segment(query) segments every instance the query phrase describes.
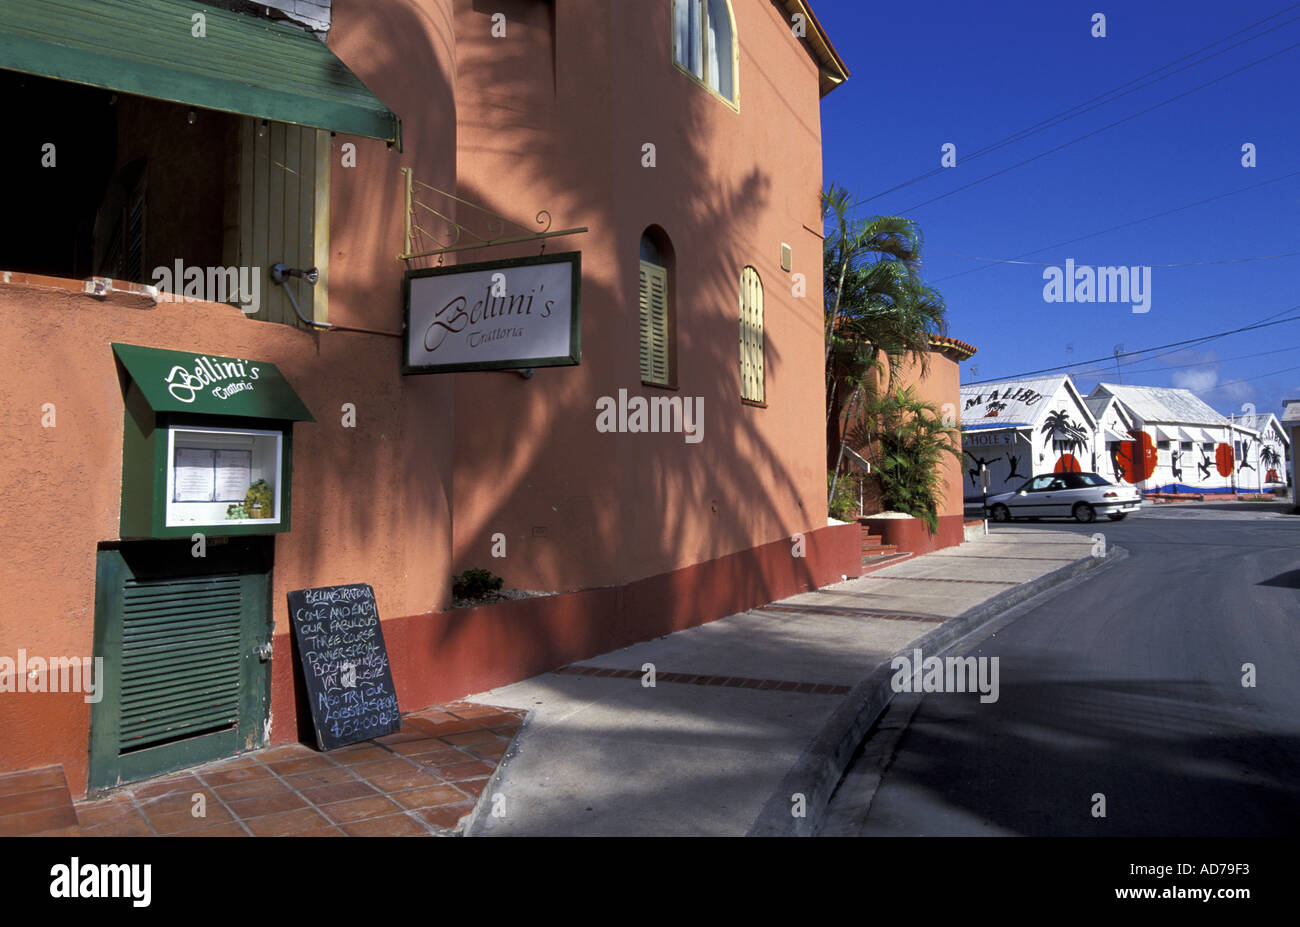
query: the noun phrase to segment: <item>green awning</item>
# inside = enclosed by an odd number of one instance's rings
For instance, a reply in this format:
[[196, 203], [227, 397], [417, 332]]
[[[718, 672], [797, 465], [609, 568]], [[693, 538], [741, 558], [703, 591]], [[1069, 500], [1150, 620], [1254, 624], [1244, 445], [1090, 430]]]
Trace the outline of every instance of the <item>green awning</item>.
[[191, 352], [184, 352], [113, 343], [113, 350], [154, 412], [181, 412], [248, 417], [292, 421], [316, 421], [273, 363]]
[[[400, 120], [318, 39], [301, 29], [187, 0], [0, 0], [0, 68], [198, 107], [384, 140], [400, 146]], [[195, 13], [203, 13], [206, 36], [195, 37]]]

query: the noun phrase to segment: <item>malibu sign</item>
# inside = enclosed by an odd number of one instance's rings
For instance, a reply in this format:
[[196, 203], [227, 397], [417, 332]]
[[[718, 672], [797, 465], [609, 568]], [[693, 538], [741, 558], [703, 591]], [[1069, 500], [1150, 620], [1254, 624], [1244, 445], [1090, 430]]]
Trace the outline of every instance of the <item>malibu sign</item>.
[[575, 365], [580, 362], [580, 252], [570, 252], [550, 256], [472, 264], [407, 272], [405, 282], [406, 317], [403, 374], [412, 374]]

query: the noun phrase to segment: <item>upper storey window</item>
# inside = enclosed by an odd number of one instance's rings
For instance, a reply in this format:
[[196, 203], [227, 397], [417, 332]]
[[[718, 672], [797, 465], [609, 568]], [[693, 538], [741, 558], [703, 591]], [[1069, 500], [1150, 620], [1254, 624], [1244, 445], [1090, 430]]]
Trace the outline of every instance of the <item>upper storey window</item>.
[[735, 109], [738, 97], [736, 86], [737, 51], [732, 13], [729, 0], [674, 0], [674, 55], [676, 63]]

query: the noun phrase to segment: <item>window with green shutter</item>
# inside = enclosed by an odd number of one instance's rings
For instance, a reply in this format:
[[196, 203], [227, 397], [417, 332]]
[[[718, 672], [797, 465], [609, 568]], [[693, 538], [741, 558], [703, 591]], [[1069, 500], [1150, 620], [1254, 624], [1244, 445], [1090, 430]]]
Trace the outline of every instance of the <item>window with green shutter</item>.
[[640, 265], [640, 366], [641, 378], [644, 382], [661, 385], [670, 385], [668, 306], [668, 287], [667, 272], [665, 268], [642, 261]]
[[639, 284], [639, 315], [640, 377], [643, 384], [672, 388], [676, 386], [675, 323], [673, 308], [673, 281], [674, 251], [666, 233], [657, 226], [650, 226], [643, 232], [640, 243]]
[[763, 321], [763, 294], [761, 282], [757, 272], [753, 267], [747, 265], [742, 272], [740, 282], [740, 358], [741, 396], [743, 400], [760, 403], [765, 402]]

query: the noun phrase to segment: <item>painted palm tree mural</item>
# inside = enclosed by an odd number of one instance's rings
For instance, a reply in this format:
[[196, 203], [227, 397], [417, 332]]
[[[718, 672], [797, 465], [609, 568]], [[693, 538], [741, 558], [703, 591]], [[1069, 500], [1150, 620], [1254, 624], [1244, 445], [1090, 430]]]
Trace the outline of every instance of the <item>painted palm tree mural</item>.
[[1267, 469], [1266, 481], [1271, 482], [1279, 482], [1277, 470], [1281, 463], [1281, 456], [1275, 447], [1266, 444], [1262, 449], [1260, 455], [1261, 462]]
[[1052, 472], [1082, 472], [1074, 452], [1087, 444], [1088, 434], [1082, 427], [1072, 422], [1064, 409], [1050, 412], [1039, 432], [1051, 436], [1054, 448], [1060, 452]]

